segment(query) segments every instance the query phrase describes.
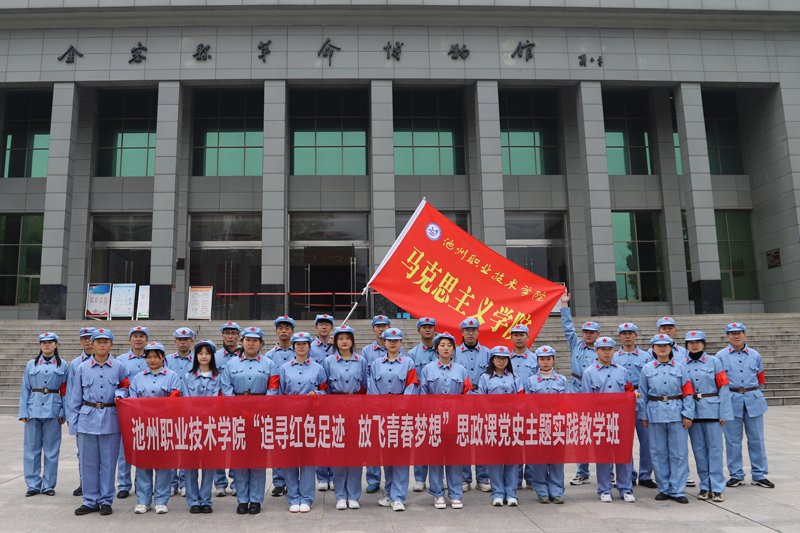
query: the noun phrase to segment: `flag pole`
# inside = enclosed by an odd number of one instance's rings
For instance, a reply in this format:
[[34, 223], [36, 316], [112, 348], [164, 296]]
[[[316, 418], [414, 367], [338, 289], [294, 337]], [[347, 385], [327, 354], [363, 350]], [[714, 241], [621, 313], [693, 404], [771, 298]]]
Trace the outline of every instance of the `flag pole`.
[[402, 231], [395, 241], [390, 249], [375, 272], [367, 283], [361, 294], [342, 323], [341, 325], [344, 326], [364, 298], [368, 291], [373, 280], [374, 280], [384, 267], [406, 235], [418, 217], [427, 202], [425, 197], [423, 197], [420, 203]]

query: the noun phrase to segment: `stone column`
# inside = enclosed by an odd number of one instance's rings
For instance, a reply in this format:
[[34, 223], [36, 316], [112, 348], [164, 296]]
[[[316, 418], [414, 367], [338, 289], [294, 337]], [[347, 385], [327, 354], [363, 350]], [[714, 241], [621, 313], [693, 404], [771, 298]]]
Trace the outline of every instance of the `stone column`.
[[681, 189], [687, 216], [687, 224], [690, 252], [695, 310], [695, 314], [718, 314], [724, 312], [723, 305], [712, 186], [710, 172], [701, 88], [699, 83], [680, 83], [674, 92], [682, 164]]
[[476, 150], [478, 178], [483, 228], [483, 243], [502, 255], [506, 256], [506, 243], [504, 193], [499, 114], [499, 100], [498, 85], [496, 81], [477, 81], [475, 92], [475, 123], [477, 144]]

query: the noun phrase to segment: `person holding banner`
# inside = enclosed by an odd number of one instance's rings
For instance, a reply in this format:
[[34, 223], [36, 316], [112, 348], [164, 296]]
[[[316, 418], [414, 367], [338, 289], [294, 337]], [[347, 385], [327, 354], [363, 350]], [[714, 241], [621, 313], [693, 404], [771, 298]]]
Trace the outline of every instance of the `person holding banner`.
[[[66, 410], [70, 409], [69, 400], [71, 396], [72, 386], [77, 368], [88, 358], [94, 353], [92, 345], [91, 337], [96, 330], [95, 328], [81, 328], [79, 332], [79, 340], [82, 347], [82, 354], [71, 361], [68, 374], [66, 395], [64, 401]], [[73, 491], [73, 496], [82, 496], [82, 482], [78, 488]], [[77, 431], [70, 425], [69, 430], [69, 435], [75, 435], [77, 445]], [[80, 465], [80, 448], [78, 444], [77, 451], [77, 456], [78, 462]], [[80, 479], [80, 467], [79, 469], [79, 481]], [[71, 417], [67, 414], [68, 419]]]
[[[130, 348], [128, 352], [117, 357], [116, 360], [122, 363], [127, 369], [131, 379], [148, 368], [145, 353], [145, 347], [149, 339], [149, 331], [147, 327], [139, 326], [131, 328], [129, 332], [129, 340]], [[133, 485], [132, 480], [132, 466], [126, 462], [122, 444], [120, 441], [120, 446], [118, 460], [117, 475], [118, 489], [117, 498], [122, 499], [127, 498]]]
[[[330, 341], [330, 337], [333, 326], [334, 316], [325, 314], [315, 316], [315, 329], [317, 333], [316, 339], [312, 342], [309, 356], [311, 360], [321, 365], [328, 356], [335, 352], [335, 347]], [[332, 469], [329, 467], [321, 467], [316, 467], [317, 485], [317, 490], [321, 491], [334, 490]]]
[[[490, 350], [478, 342], [480, 321], [477, 317], [471, 317], [461, 321], [460, 326], [463, 340], [463, 344], [457, 348], [454, 359], [458, 363], [467, 369], [474, 390], [476, 390], [481, 377], [489, 366]], [[490, 476], [486, 465], [475, 465], [475, 475], [477, 488], [484, 492], [488, 492], [492, 489], [489, 482]], [[463, 492], [470, 491], [472, 479], [472, 465], [464, 465], [462, 486]]]
[[688, 432], [695, 414], [694, 390], [685, 364], [676, 364], [673, 352], [674, 341], [667, 334], [657, 334], [651, 340], [651, 348], [655, 356], [655, 360], [646, 364], [640, 376], [639, 391], [645, 406], [638, 414], [649, 433], [649, 441], [658, 490], [655, 500], [662, 501], [672, 499], [679, 503], [688, 504], [688, 500], [685, 495], [685, 490], [688, 473]]
[[[223, 342], [223, 347], [217, 350], [214, 355], [215, 361], [214, 367], [220, 372], [227, 364], [230, 359], [241, 357], [242, 350], [239, 346], [239, 342], [242, 328], [235, 322], [230, 321], [220, 326]], [[236, 496], [236, 490], [232, 472], [228, 471], [228, 476], [226, 477], [225, 469], [218, 469], [215, 473], [214, 478], [215, 496], [220, 497], [226, 496], [226, 490], [228, 487], [228, 478], [230, 478], [231, 495]], [[192, 366], [193, 370], [197, 360], [195, 354], [195, 362]]]
[[[612, 393], [633, 392], [633, 388], [628, 379], [628, 372], [625, 367], [613, 362], [614, 350], [616, 343], [611, 337], [601, 337], [594, 345], [597, 356], [597, 362], [585, 370], [582, 376], [582, 393]], [[630, 463], [616, 463], [616, 469], [617, 477], [616, 486], [621, 498], [626, 502], [635, 502], [636, 500], [632, 492], [632, 480], [630, 471], [631, 467]], [[612, 487], [611, 464], [603, 464], [597, 463], [596, 467], [598, 487], [597, 491], [601, 502], [610, 503], [614, 500], [611, 493]]]
[[80, 365], [75, 375], [70, 400], [70, 425], [76, 429], [82, 454], [80, 465], [83, 488], [83, 503], [74, 513], [80, 516], [98, 512], [102, 515], [111, 515], [113, 511], [111, 505], [114, 499], [114, 483], [116, 462], [121, 444], [121, 435], [118, 415], [115, 402], [115, 390], [129, 387], [128, 372], [126, 367], [108, 354], [113, 346], [114, 335], [108, 329], [100, 328], [92, 336], [92, 342], [95, 353], [84, 364]]
[[[221, 395], [221, 382], [220, 373], [216, 365], [215, 357], [219, 352], [213, 342], [209, 340], [198, 343], [194, 346], [195, 359], [191, 370], [184, 377], [182, 384], [181, 395], [185, 397], [215, 397]], [[214, 470], [207, 469], [202, 470], [202, 481], [200, 481], [200, 470], [190, 468], [186, 473], [186, 500], [192, 514], [202, 513], [207, 514], [213, 512], [211, 496], [212, 481], [216, 483], [217, 477]], [[222, 473], [223, 483], [225, 480], [225, 472], [223, 468]], [[224, 496], [224, 487], [222, 491]]]
[[[26, 497], [42, 494], [54, 497], [57, 478], [62, 433], [61, 428], [66, 419], [65, 398], [69, 369], [68, 365], [59, 358], [58, 351], [59, 337], [54, 333], [47, 332], [38, 336], [40, 347], [39, 354], [33, 359], [27, 362], [23, 375], [19, 407], [18, 419], [24, 423], [24, 449], [23, 456], [24, 476], [27, 487]], [[42, 453], [44, 453], [44, 466], [42, 469]]]
[[[455, 350], [455, 337], [447, 332], [436, 335], [433, 341], [433, 347], [439, 359], [429, 363], [422, 370], [420, 376], [420, 394], [453, 395], [467, 394], [472, 392], [472, 385], [466, 369], [461, 365], [452, 361], [452, 356]], [[453, 510], [463, 508], [462, 496], [463, 492], [461, 482], [463, 475], [463, 467], [459, 465], [431, 465], [430, 470], [430, 484], [429, 493], [434, 496], [434, 508], [439, 509], [446, 509], [444, 494], [443, 478], [446, 473], [448, 492]]]
[[[328, 386], [327, 390], [329, 394], [365, 394], [368, 386], [367, 363], [365, 358], [354, 353], [354, 330], [347, 326], [343, 325], [334, 329], [333, 342], [336, 349], [334, 354], [325, 359], [323, 366], [328, 378]], [[360, 508], [359, 499], [361, 495], [361, 481], [364, 467], [333, 467], [333, 479], [337, 510], [354, 509]]]
[[[145, 347], [145, 355], [148, 368], [132, 377], [130, 381], [130, 386], [126, 389], [118, 389], [115, 394], [115, 398], [172, 398], [180, 396], [181, 381], [175, 372], [164, 367], [165, 350], [162, 343], [152, 342]], [[167, 469], [137, 469], [135, 482], [136, 488], [137, 504], [134, 510], [135, 514], [145, 514], [151, 507], [151, 503], [155, 503], [155, 514], [166, 514], [168, 510], [167, 505], [170, 497], [171, 471]]]
[[693, 380], [694, 395], [696, 410], [689, 434], [694, 455], [701, 489], [697, 499], [705, 501], [724, 502], [725, 481], [723, 469], [723, 427], [734, 418], [731, 401], [731, 392], [728, 378], [722, 363], [718, 358], [705, 353], [706, 335], [701, 331], [689, 331], [684, 338], [689, 355], [684, 364]]
[[[192, 351], [192, 347], [195, 333], [189, 328], [178, 328], [173, 334], [174, 342], [178, 350], [170, 355], [165, 359], [165, 366], [175, 372], [178, 376], [181, 382], [186, 374], [192, 368], [194, 357]], [[172, 495], [180, 493], [184, 498], [186, 494], [185, 483], [185, 471], [181, 469], [173, 470], [172, 479]]]
[[[419, 385], [416, 369], [412, 359], [401, 355], [403, 332], [396, 328], [384, 330], [382, 335], [387, 351], [384, 357], [373, 362], [369, 373], [368, 390], [367, 394], [372, 395], [382, 394], [409, 395], [415, 394]], [[387, 507], [391, 506], [394, 511], [404, 511], [409, 479], [409, 471], [408, 466], [387, 466], [384, 470], [386, 478], [385, 486], [387, 495], [378, 502], [379, 506]]]
[[[274, 320], [274, 324], [278, 341], [274, 348], [267, 352], [265, 356], [273, 361], [278, 369], [294, 358], [296, 354], [293, 349], [291, 340], [297, 323], [290, 317], [285, 315], [279, 317]], [[272, 468], [273, 488], [271, 492], [271, 497], [279, 497], [286, 494], [286, 486], [283, 474], [282, 469], [278, 468]]]
[[[598, 323], [590, 321], [583, 324], [582, 329], [582, 340], [577, 336], [574, 325], [569, 304], [571, 297], [570, 293], [565, 292], [561, 297], [561, 311], [562, 329], [571, 351], [571, 382], [570, 393], [580, 393], [582, 387], [581, 383], [583, 372], [593, 364], [597, 358], [594, 346], [595, 342], [600, 335], [600, 327]], [[590, 483], [590, 475], [588, 463], [577, 464], [577, 472], [575, 477], [570, 481], [570, 485], [580, 485]]]
[[[292, 345], [296, 355], [294, 359], [282, 366], [279, 371], [279, 395], [304, 395], [311, 396], [325, 394], [327, 389], [327, 375], [323, 367], [310, 358], [311, 337], [307, 332], [297, 332], [292, 337]], [[315, 466], [302, 466], [300, 467], [283, 468], [287, 491], [287, 500], [290, 506], [290, 513], [309, 513], [315, 497], [314, 484]]]
[[[511, 354], [511, 360], [512, 364], [515, 369], [515, 375], [520, 383], [525, 383], [529, 377], [538, 371], [538, 365], [536, 359], [528, 349], [529, 337], [529, 328], [523, 324], [516, 324], [511, 330], [511, 338], [514, 348]], [[533, 489], [532, 471], [533, 465], [520, 465], [518, 480], [518, 489], [522, 488], [523, 476], [529, 489]]]
[[[222, 394], [228, 396], [274, 395], [278, 394], [279, 384], [278, 370], [272, 360], [259, 354], [263, 343], [263, 331], [256, 327], [244, 328], [242, 339], [243, 354], [239, 358], [230, 360], [222, 372], [221, 384]], [[236, 514], [260, 514], [266, 488], [266, 469], [257, 468], [255, 469], [237, 469], [233, 470], [238, 504]]]
[[[436, 319], [429, 317], [423, 317], [417, 320], [417, 330], [420, 335], [421, 340], [420, 344], [413, 348], [408, 352], [408, 356], [412, 358], [415, 364], [417, 375], [420, 376], [425, 367], [436, 359], [436, 351], [434, 347], [434, 337], [436, 337]], [[413, 488], [413, 492], [422, 492], [425, 488], [426, 481], [428, 474], [428, 465], [416, 466], [413, 467], [415, 481]]]
[[[569, 384], [567, 378], [554, 372], [555, 349], [545, 344], [536, 350], [537, 366], [537, 371], [522, 383], [521, 392], [528, 394], [561, 394], [569, 392]], [[544, 504], [552, 503], [557, 504], [563, 504], [564, 484], [564, 463], [559, 464], [537, 464], [531, 465], [531, 480], [529, 484], [537, 493], [539, 503]]]
[[[495, 346], [491, 351], [486, 372], [480, 375], [477, 394], [517, 394], [520, 389], [520, 384], [513, 371], [513, 365], [510, 360], [510, 350], [503, 346]], [[517, 492], [519, 465], [488, 465], [488, 472], [491, 482], [491, 497], [493, 506], [501, 506], [505, 503], [510, 506], [518, 506]]]

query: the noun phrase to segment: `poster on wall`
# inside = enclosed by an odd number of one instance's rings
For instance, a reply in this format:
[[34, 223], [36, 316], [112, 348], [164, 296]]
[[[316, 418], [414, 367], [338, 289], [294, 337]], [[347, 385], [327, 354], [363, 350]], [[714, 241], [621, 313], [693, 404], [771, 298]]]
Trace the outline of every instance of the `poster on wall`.
[[109, 315], [111, 284], [88, 284], [85, 312], [85, 318], [100, 318], [107, 319]]
[[187, 312], [187, 319], [210, 320], [211, 316], [213, 287], [211, 286], [189, 287], [189, 298]]
[[111, 318], [129, 318], [133, 319], [134, 315], [134, 306], [136, 291], [136, 283], [132, 284], [114, 284], [112, 289], [111, 298], [110, 314]]
[[136, 310], [136, 319], [145, 319], [149, 318], [150, 292], [150, 286], [139, 286], [138, 296]]

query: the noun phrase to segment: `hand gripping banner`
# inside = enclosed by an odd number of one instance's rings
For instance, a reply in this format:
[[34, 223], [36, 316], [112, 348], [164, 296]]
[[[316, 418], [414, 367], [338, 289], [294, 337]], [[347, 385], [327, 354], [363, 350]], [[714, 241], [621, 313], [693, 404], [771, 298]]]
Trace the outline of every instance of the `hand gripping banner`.
[[436, 316], [438, 331], [458, 332], [460, 323], [466, 318], [477, 317], [480, 323], [480, 341], [483, 346], [508, 345], [512, 328], [517, 324], [529, 326], [531, 342], [535, 338], [565, 288], [542, 278], [508, 260], [462, 230], [428, 203], [424, 199], [367, 285], [371, 287], [413, 316]]
[[449, 396], [433, 395], [394, 396], [352, 395], [218, 397], [126, 399], [117, 401], [126, 461], [140, 468], [206, 469], [317, 466], [511, 464], [572, 463], [628, 463], [631, 459], [635, 418], [635, 398], [633, 393], [602, 394], [482, 395]]

